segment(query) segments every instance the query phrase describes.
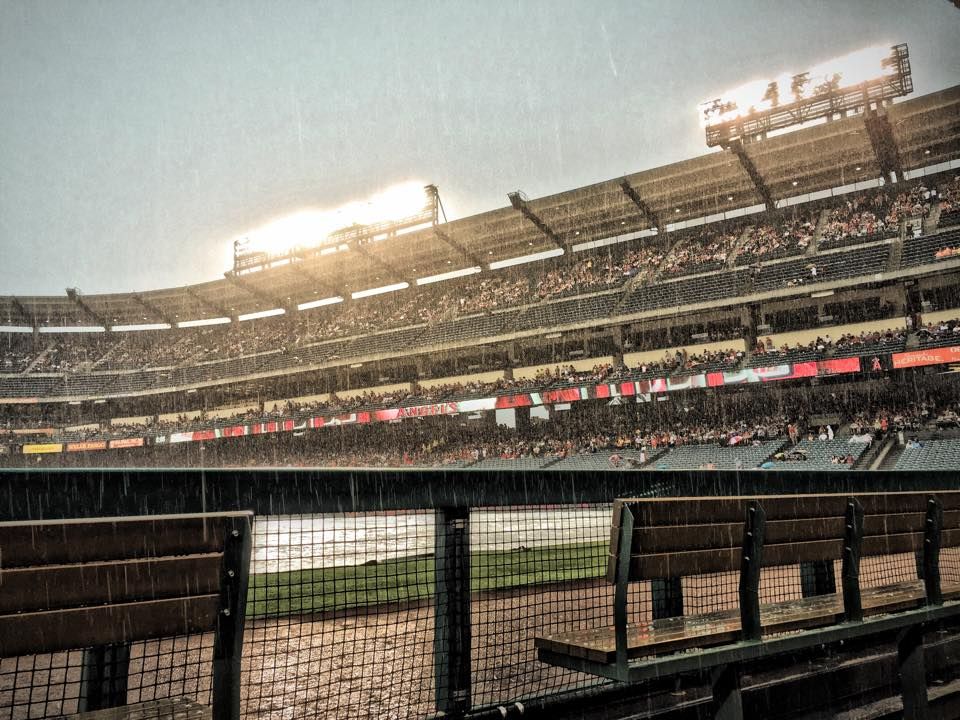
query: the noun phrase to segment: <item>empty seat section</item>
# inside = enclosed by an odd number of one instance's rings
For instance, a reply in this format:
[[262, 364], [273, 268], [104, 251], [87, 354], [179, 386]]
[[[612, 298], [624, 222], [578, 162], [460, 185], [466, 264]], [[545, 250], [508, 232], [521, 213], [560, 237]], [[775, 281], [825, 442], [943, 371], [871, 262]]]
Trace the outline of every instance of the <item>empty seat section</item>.
[[755, 446], [740, 446], [730, 447], [714, 445], [684, 445], [674, 448], [649, 465], [653, 469], [700, 469], [705, 468], [728, 469], [737, 469], [739, 460], [739, 467], [743, 469], [756, 468], [780, 449], [784, 443], [783, 439], [762, 442]]
[[946, 251], [960, 247], [960, 228], [955, 228], [937, 234], [917, 237], [910, 237], [905, 241], [901, 263], [902, 267], [912, 267], [927, 264], [931, 264], [952, 257], [956, 257], [960, 255], [952, 255]]
[[619, 296], [615, 294], [608, 294], [549, 303], [545, 303], [532, 306], [525, 311], [519, 318], [514, 329], [521, 330], [545, 327], [549, 328], [608, 317], [619, 300]]

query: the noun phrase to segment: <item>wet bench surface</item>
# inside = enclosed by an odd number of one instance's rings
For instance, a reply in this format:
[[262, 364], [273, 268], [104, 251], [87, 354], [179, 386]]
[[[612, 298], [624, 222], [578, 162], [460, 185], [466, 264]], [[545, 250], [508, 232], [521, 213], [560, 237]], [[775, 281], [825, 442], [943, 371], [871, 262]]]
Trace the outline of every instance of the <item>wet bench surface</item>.
[[[0, 587], [0, 657], [15, 657], [84, 648], [84, 676], [80, 697], [81, 718], [191, 718], [198, 717], [233, 718], [239, 716], [239, 668], [252, 530], [252, 513], [245, 512], [0, 523]], [[214, 631], [212, 709], [183, 698], [155, 700], [124, 707], [130, 642], [210, 632]]]
[[[960, 599], [960, 577], [940, 583], [939, 549], [960, 546], [960, 492], [811, 495], [717, 498], [627, 499], [614, 502], [607, 580], [617, 586], [612, 626], [567, 631], [540, 636], [534, 641], [541, 661], [628, 680], [628, 661], [642, 661], [648, 666], [677, 653], [775, 637], [780, 634], [829, 627]], [[782, 567], [812, 565], [822, 576], [818, 595], [792, 588], [794, 598], [760, 603], [761, 569], [772, 574]], [[712, 581], [729, 583], [739, 573], [737, 600], [732, 607], [706, 613], [685, 612], [681, 579], [696, 577], [709, 588]], [[626, 622], [627, 582], [649, 581], [654, 602], [653, 620], [641, 623]], [[914, 577], [886, 577], [885, 556], [916, 555]], [[860, 558], [876, 560], [870, 587], [864, 587], [860, 577]], [[797, 572], [772, 576], [775, 582], [798, 583]], [[834, 563], [842, 563], [838, 592]], [[934, 528], [936, 549], [931, 553], [931, 539]]]

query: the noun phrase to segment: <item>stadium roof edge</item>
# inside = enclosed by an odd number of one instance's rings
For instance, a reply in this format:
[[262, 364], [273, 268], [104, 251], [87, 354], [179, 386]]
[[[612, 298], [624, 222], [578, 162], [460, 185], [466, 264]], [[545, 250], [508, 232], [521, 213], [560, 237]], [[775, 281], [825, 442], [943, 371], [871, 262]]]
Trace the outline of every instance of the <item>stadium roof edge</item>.
[[[583, 243], [651, 229], [654, 223], [623, 190], [621, 183], [625, 178], [654, 216], [673, 223], [732, 213], [762, 202], [752, 181], [732, 152], [712, 152], [526, 201], [565, 244]], [[776, 200], [837, 188], [875, 173], [876, 164], [859, 116], [789, 132], [748, 145], [748, 151]], [[373, 262], [353, 250], [314, 255], [303, 262], [243, 275], [254, 287], [263, 285], [294, 304], [313, 298], [317, 278], [338, 284], [345, 290], [358, 291], [398, 281], [383, 268], [415, 269], [418, 277], [447, 271], [461, 255], [428, 227], [364, 247], [377, 258]], [[82, 295], [85, 304], [113, 325], [143, 322], [151, 313], [133, 298], [138, 296], [173, 320], [193, 320], [210, 316], [212, 302], [236, 315], [269, 309], [264, 302], [221, 278], [196, 284], [141, 291]], [[960, 84], [893, 104], [887, 108], [907, 171], [960, 158]], [[552, 249], [554, 245], [509, 205], [445, 223], [440, 226], [456, 244], [490, 263]], [[21, 317], [25, 307], [40, 326], [82, 324], [82, 312], [66, 296], [0, 296], [0, 324]], [[822, 162], [836, 155], [836, 162]]]

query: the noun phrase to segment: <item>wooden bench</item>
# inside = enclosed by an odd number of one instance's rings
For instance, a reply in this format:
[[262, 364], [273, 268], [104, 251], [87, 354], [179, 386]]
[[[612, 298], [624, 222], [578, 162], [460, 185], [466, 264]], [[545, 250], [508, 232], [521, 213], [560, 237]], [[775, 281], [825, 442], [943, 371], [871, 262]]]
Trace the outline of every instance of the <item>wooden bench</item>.
[[[940, 583], [940, 548], [960, 545], [960, 492], [788, 496], [619, 500], [615, 502], [607, 580], [614, 585], [614, 626], [544, 635], [535, 639], [538, 656], [544, 662], [614, 679], [634, 682], [687, 673], [711, 672], [716, 717], [740, 718], [739, 664], [844, 640], [898, 633], [905, 709], [926, 706], [922, 637], [926, 624], [960, 615], [960, 582]], [[796, 565], [819, 566], [832, 581], [834, 561], [841, 562], [841, 592], [761, 604], [761, 575], [780, 583], [800, 575], [782, 570]], [[702, 576], [721, 585], [723, 576], [708, 577], [712, 573], [735, 573], [738, 580], [731, 607], [703, 614], [683, 613], [682, 577]], [[861, 581], [861, 559], [917, 552], [917, 573], [923, 577], [866, 588]], [[627, 619], [628, 582], [650, 581], [653, 598], [661, 606], [651, 622], [630, 624]]]
[[[242, 639], [251, 548], [252, 512], [220, 513], [0, 523], [0, 657], [16, 657], [85, 648], [79, 708], [81, 718], [210, 717], [219, 720], [239, 717], [240, 703], [239, 685]], [[214, 633], [211, 708], [184, 698], [163, 699], [125, 706], [130, 642], [210, 632]]]

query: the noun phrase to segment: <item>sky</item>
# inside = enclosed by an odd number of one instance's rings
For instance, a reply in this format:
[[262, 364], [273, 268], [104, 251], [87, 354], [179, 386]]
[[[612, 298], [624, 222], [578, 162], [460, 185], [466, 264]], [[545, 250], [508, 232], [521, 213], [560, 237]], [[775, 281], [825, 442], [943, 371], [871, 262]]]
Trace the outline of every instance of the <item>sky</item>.
[[706, 153], [696, 105], [744, 82], [800, 70], [865, 46], [909, 43], [916, 96], [960, 83], [960, 11], [946, 0], [808, 0], [652, 1], [486, 0], [481, 2], [396, 0], [337, 2], [170, 0], [0, 0], [0, 294], [62, 294], [70, 286], [87, 293], [136, 291], [212, 280], [230, 268], [231, 239], [268, 221], [308, 208], [330, 209], [410, 179], [436, 183], [451, 219], [503, 206], [508, 192], [520, 189], [533, 198]]

